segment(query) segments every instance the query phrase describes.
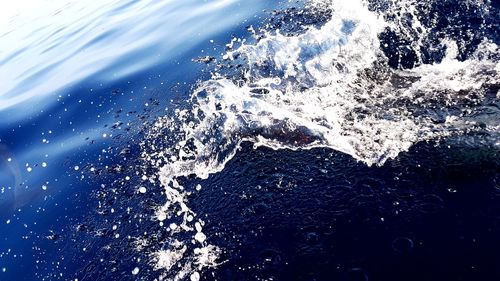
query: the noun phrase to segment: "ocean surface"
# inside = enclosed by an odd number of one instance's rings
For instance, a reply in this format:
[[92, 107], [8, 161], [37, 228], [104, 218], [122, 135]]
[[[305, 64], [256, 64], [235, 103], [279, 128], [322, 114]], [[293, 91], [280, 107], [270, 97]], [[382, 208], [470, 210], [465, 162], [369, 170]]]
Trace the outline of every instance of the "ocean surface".
[[448, 0], [308, 0], [286, 1], [245, 0], [89, 1], [59, 0], [22, 0], [4, 6], [0, 16], [0, 281], [63, 280], [246, 280], [369, 281], [500, 280], [500, 4], [496, 1]]

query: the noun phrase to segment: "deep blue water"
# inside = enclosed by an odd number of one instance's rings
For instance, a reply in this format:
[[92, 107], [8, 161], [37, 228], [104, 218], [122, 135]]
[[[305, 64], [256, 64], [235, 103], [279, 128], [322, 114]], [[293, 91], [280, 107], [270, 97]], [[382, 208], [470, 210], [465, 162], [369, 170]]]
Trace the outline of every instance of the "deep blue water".
[[[169, 233], [154, 220], [155, 208], [165, 202], [160, 184], [141, 180], [142, 172], [155, 173], [155, 168], [144, 163], [141, 143], [157, 118], [171, 113], [176, 107], [189, 106], [189, 98], [199, 81], [209, 80], [215, 65], [192, 61], [207, 56], [220, 61], [231, 38], [246, 38], [251, 45], [260, 40], [247, 31], [249, 26], [279, 29], [290, 37], [303, 33], [306, 26], [322, 26], [332, 16], [327, 12], [299, 12], [304, 3], [253, 0], [187, 1], [107, 1], [100, 3], [69, 1], [63, 4], [46, 5], [37, 17], [20, 15], [7, 22], [0, 35], [0, 280], [154, 280], [163, 273], [150, 262], [152, 253], [169, 239]], [[325, 147], [292, 150], [253, 146], [247, 140], [222, 171], [203, 180], [191, 175], [177, 179], [189, 191], [199, 183], [204, 187], [190, 196], [189, 205], [206, 222], [203, 230], [211, 243], [223, 249], [218, 267], [203, 268], [200, 280], [498, 280], [500, 276], [500, 154], [498, 134], [472, 130], [454, 137], [417, 141], [409, 149], [379, 166], [370, 166], [344, 153]], [[454, 38], [459, 46], [458, 59], [463, 61], [471, 57], [484, 36], [499, 44], [498, 7], [489, 2], [491, 13], [485, 17], [475, 16], [475, 10], [459, 6], [464, 1], [444, 1], [434, 5], [429, 17], [438, 22], [422, 44], [428, 49], [413, 51], [399, 34], [386, 30], [379, 37], [389, 66], [394, 69], [410, 69], [419, 64], [440, 63], [446, 53], [437, 40]], [[487, 88], [480, 117], [488, 127], [497, 128], [499, 112], [497, 69]], [[310, 136], [300, 133], [295, 135], [283, 130], [272, 136], [308, 142]], [[218, 72], [237, 80], [242, 79], [236, 62]], [[149, 238], [143, 251], [136, 251], [132, 236]], [[371, 1], [371, 10], [384, 12], [386, 1]], [[143, 196], [136, 191], [140, 184], [149, 191]], [[165, 276], [170, 281], [178, 267], [173, 267]], [[459, 104], [447, 109], [450, 113], [464, 105]], [[193, 240], [188, 234], [178, 234], [187, 241]]]

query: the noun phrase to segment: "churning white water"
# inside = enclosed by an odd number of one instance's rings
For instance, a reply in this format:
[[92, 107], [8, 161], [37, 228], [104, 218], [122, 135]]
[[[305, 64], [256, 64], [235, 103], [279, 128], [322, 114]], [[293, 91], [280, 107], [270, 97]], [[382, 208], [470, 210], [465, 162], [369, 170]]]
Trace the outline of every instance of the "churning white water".
[[[243, 62], [243, 74], [238, 78], [226, 76], [223, 70], [214, 72], [212, 79], [201, 83], [191, 95], [189, 107], [175, 109], [174, 113], [158, 119], [143, 145], [143, 157], [156, 171], [166, 195], [166, 202], [156, 210], [156, 216], [171, 233], [171, 240], [165, 242], [164, 249], [151, 256], [157, 268], [166, 270], [160, 279], [178, 280], [188, 276], [197, 281], [203, 268], [217, 265], [218, 246], [210, 244], [210, 237], [203, 233], [204, 222], [189, 206], [189, 196], [197, 190], [187, 190], [177, 181], [181, 177], [193, 175], [203, 179], [223, 169], [225, 164], [236, 155], [241, 143], [245, 141], [275, 149], [307, 149], [325, 147], [343, 152], [368, 165], [382, 165], [419, 141], [437, 140], [480, 130], [484, 133], [498, 136], [500, 125], [499, 118], [477, 118], [486, 98], [499, 100], [498, 92], [493, 98], [486, 96], [489, 90], [500, 82], [499, 48], [490, 39], [484, 38], [473, 54], [463, 61], [457, 58], [459, 46], [451, 36], [442, 39], [440, 44], [446, 52], [443, 59], [433, 64], [423, 64], [418, 53], [429, 30], [414, 16], [409, 24], [407, 15], [415, 15], [417, 3], [421, 9], [426, 4], [419, 1], [387, 1], [391, 7], [385, 13], [370, 11], [367, 2], [360, 0], [311, 1], [309, 9], [331, 10], [331, 17], [320, 28], [309, 26], [305, 31], [289, 35], [276, 30], [263, 31], [252, 45], [243, 43], [237, 48], [228, 50], [223, 58], [229, 65], [234, 61]], [[407, 69], [390, 67], [382, 49], [379, 34], [387, 29], [412, 39], [409, 47], [417, 51], [417, 61], [415, 67]], [[488, 13], [487, 5], [481, 2], [470, 3], [480, 12]], [[187, 232], [192, 237], [191, 241], [182, 238]]]

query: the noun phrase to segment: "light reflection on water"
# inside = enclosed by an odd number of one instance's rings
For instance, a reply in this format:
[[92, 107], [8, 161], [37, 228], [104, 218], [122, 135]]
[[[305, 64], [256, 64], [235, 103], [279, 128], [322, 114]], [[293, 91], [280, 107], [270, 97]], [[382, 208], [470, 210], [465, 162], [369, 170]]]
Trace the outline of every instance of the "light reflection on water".
[[[189, 51], [195, 46], [228, 29], [261, 8], [264, 1], [244, 1], [228, 0], [206, 1], [193, 0], [151, 1], [126, 1], [108, 0], [104, 1], [71, 1], [61, 7], [61, 3], [46, 8], [37, 15], [15, 17], [0, 35], [0, 76], [3, 80], [0, 84], [0, 110], [17, 108], [23, 110], [22, 114], [18, 113], [9, 118], [20, 118], [50, 105], [50, 100], [40, 100], [48, 95], [52, 95], [68, 86], [73, 86], [85, 79], [108, 82], [129, 76], [170, 60]], [[39, 102], [36, 108], [31, 105], [34, 99]], [[22, 103], [29, 100], [29, 104]]]

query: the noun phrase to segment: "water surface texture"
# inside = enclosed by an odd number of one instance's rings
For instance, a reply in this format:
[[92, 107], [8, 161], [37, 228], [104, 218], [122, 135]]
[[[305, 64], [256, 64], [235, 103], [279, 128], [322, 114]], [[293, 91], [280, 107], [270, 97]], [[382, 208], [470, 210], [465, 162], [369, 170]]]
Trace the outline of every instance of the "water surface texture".
[[496, 1], [443, 0], [351, 0], [312, 0], [296, 1], [232, 0], [106, 1], [32, 0], [10, 5], [1, 13], [0, 40], [0, 280], [466, 280], [495, 280], [500, 278], [500, 52], [500, 10]]

